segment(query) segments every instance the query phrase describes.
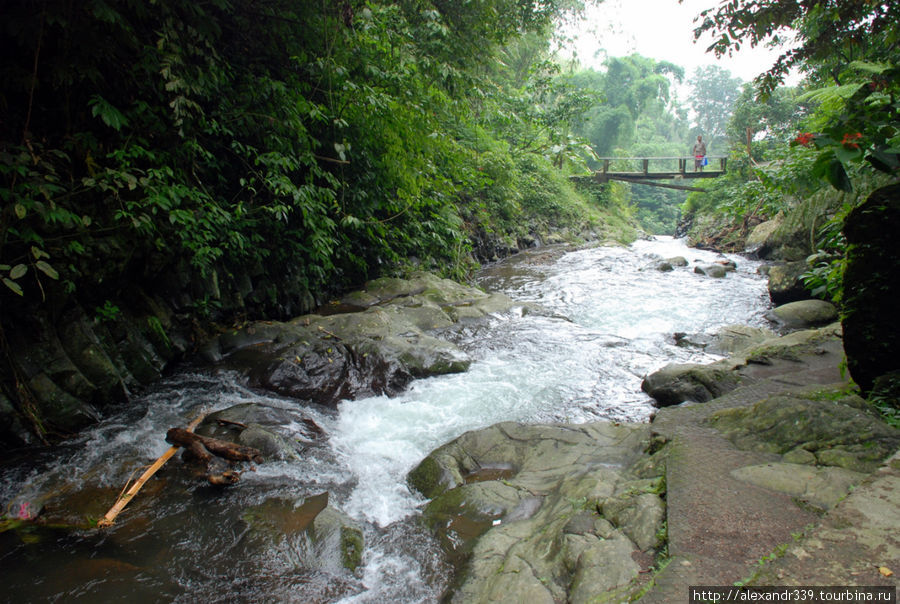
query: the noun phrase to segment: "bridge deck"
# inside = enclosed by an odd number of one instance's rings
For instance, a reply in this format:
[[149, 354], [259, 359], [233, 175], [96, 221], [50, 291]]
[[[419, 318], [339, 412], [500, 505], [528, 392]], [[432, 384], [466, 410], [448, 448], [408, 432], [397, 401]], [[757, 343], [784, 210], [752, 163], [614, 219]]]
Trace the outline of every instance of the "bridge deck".
[[[585, 181], [589, 180], [601, 183], [616, 180], [672, 189], [703, 192], [703, 189], [686, 185], [656, 182], [660, 180], [703, 179], [715, 178], [726, 173], [727, 156], [714, 156], [706, 159], [719, 161], [719, 169], [706, 169], [694, 171], [694, 157], [615, 158], [611, 157], [601, 157], [602, 165], [601, 169], [588, 175], [570, 177], [576, 181]], [[654, 171], [650, 171], [650, 161], [654, 162]]]
[[[699, 171], [694, 171], [694, 157], [615, 158], [611, 157], [598, 158], [602, 161], [602, 168], [594, 173], [594, 177], [601, 182], [611, 179], [632, 180], [653, 180], [714, 178], [720, 176], [726, 172], [727, 156], [707, 157], [708, 160], [718, 160], [718, 169], [712, 169], [712, 164]], [[654, 170], [650, 171], [651, 161], [654, 165]]]

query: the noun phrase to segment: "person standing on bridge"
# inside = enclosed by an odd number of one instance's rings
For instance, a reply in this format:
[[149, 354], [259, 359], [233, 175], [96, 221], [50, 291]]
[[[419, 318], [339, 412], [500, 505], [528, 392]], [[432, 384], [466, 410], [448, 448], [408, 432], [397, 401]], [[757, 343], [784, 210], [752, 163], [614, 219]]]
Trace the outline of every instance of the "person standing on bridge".
[[694, 144], [692, 152], [695, 159], [695, 171], [702, 171], [703, 166], [707, 153], [706, 145], [702, 139], [702, 135], [697, 135], [697, 142]]

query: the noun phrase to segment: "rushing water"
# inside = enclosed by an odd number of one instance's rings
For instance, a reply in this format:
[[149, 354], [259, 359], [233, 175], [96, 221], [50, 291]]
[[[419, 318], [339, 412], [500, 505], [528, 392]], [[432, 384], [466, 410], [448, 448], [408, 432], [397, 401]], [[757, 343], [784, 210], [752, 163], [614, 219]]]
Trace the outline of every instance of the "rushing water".
[[[302, 461], [261, 464], [226, 491], [204, 486], [173, 462], [142, 492], [114, 528], [103, 531], [0, 532], [0, 572], [8, 601], [50, 600], [211, 601], [435, 602], [449, 581], [449, 568], [436, 544], [415, 520], [423, 500], [406, 487], [405, 474], [433, 449], [464, 432], [508, 420], [531, 422], [647, 421], [653, 408], [640, 389], [641, 377], [667, 363], [712, 360], [703, 351], [675, 346], [673, 332], [708, 333], [733, 322], [760, 325], [769, 300], [755, 262], [737, 257], [738, 271], [721, 280], [694, 274], [692, 265], [717, 260], [717, 254], [690, 249], [674, 239], [637, 242], [629, 248], [597, 248], [566, 253], [551, 248], [520, 255], [482, 270], [477, 280], [482, 287], [541, 305], [550, 312], [525, 312], [528, 306], [444, 333], [476, 359], [467, 373], [417, 380], [404, 395], [343, 402], [336, 411], [298, 406], [297, 402], [248, 389], [228, 372], [186, 371], [162, 381], [124, 411], [42, 458], [3, 469], [0, 499], [13, 514], [30, 502], [45, 501], [50, 491], [63, 501], [77, 502], [79, 492], [91, 500], [81, 506], [100, 517], [135, 468], [166, 451], [164, 432], [201, 408], [220, 409], [244, 402], [259, 402], [296, 412], [296, 438], [306, 445]], [[247, 508], [277, 498], [295, 501], [327, 491], [332, 504], [364, 524], [366, 543], [363, 565], [354, 575], [321, 564], [310, 567], [311, 545], [300, 537], [261, 541], [249, 529], [243, 515]], [[654, 270], [656, 259], [684, 255], [692, 266], [669, 272]], [[315, 420], [328, 437], [318, 439], [303, 429], [305, 419]]]

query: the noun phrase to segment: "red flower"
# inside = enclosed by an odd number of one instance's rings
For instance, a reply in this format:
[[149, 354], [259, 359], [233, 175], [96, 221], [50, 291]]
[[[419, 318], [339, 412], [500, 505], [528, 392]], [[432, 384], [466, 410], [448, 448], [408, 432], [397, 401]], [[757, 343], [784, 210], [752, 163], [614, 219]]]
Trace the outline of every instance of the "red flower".
[[853, 149], [859, 149], [859, 144], [854, 141], [859, 141], [863, 136], [861, 133], [857, 132], [855, 133], [849, 133], [845, 134], [841, 142], [842, 145], [848, 148]]
[[810, 146], [816, 136], [812, 133], [806, 132], [808, 133], [801, 133], [794, 139], [793, 143], [804, 146]]

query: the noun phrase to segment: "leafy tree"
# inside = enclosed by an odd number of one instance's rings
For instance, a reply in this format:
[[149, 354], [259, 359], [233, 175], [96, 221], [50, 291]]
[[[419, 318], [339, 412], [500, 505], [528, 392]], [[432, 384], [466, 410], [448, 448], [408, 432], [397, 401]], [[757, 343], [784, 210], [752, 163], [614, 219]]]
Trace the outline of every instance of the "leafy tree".
[[743, 86], [741, 93], [735, 103], [732, 115], [726, 127], [727, 138], [731, 146], [742, 149], [746, 147], [748, 136], [754, 147], [753, 157], [756, 160], [762, 160], [766, 151], [770, 151], [777, 146], [786, 144], [794, 137], [802, 121], [809, 113], [811, 104], [799, 101], [800, 94], [796, 88], [780, 86], [765, 98], [758, 98], [752, 85], [748, 83]]
[[744, 40], [754, 46], [761, 43], [784, 41], [790, 31], [796, 34], [796, 45], [782, 54], [768, 71], [756, 80], [763, 96], [771, 93], [794, 66], [809, 74], [812, 84], [820, 88], [806, 97], [823, 105], [826, 118], [817, 132], [809, 132], [798, 138], [796, 144], [813, 145], [821, 151], [814, 172], [837, 188], [848, 191], [851, 187], [848, 164], [864, 161], [876, 170], [894, 174], [900, 165], [900, 114], [896, 102], [900, 87], [900, 64], [897, 59], [896, 47], [900, 36], [900, 1], [871, 2], [867, 0], [812, 0], [806, 1], [736, 0], [702, 12], [700, 25], [694, 30], [696, 38], [710, 32], [716, 39], [709, 49], [720, 55], [739, 49]]
[[[496, 123], [505, 88], [493, 88], [482, 66], [493, 63], [500, 48], [527, 32], [546, 43], [553, 20], [581, 5], [573, 0], [480, 0], [464, 4], [442, 1], [295, 3], [277, 0], [235, 5], [225, 0], [79, 3], [20, 0], [4, 4], [1, 71], [5, 117], [0, 124], [0, 270], [6, 293], [24, 294], [26, 279], [61, 279], [70, 290], [80, 283], [125, 284], [130, 278], [118, 262], [97, 262], [115, 240], [127, 240], [133, 265], [155, 270], [183, 254], [201, 273], [223, 268], [230, 273], [258, 263], [290, 266], [291, 280], [307, 291], [354, 282], [414, 254], [442, 266], [459, 267], [466, 237], [454, 203], [487, 186], [477, 166], [479, 149], [468, 144], [464, 132], [478, 123]], [[523, 99], [512, 120], [531, 122]], [[486, 112], [473, 116], [470, 109], [480, 103]], [[555, 122], [550, 102], [545, 125]], [[498, 102], [482, 102], [491, 93]]]
[[688, 98], [696, 124], [696, 134], [702, 134], [709, 148], [725, 141], [726, 127], [732, 113], [732, 109], [740, 93], [741, 80], [731, 76], [729, 71], [714, 64], [696, 68], [691, 81], [691, 91]]
[[[668, 62], [659, 62], [637, 55], [608, 59], [605, 63], [606, 70], [602, 72], [589, 69], [579, 71], [570, 78], [576, 90], [593, 94], [597, 100], [575, 123], [574, 132], [589, 141], [593, 151], [599, 156], [650, 156], [677, 157], [684, 154], [684, 144], [689, 138], [684, 110], [676, 104], [671, 92], [672, 85], [683, 77], [683, 69]], [[655, 233], [673, 233], [679, 213], [679, 206], [685, 196], [682, 192], [623, 183], [619, 188], [636, 209], [636, 216], [644, 228]], [[599, 166], [593, 157], [586, 156], [588, 164], [595, 168]]]
[[838, 0], [735, 0], [700, 12], [700, 24], [695, 30], [695, 39], [709, 34], [715, 39], [708, 49], [720, 56], [739, 50], [744, 42], [753, 45], [796, 42], [778, 58], [774, 65], [757, 80], [763, 92], [770, 92], [781, 83], [792, 68], [800, 68], [821, 80], [830, 79], [840, 85], [840, 74], [847, 65], [856, 60], [887, 60], [894, 56], [900, 17], [900, 1]]
[[645, 112], [663, 112], [671, 100], [671, 86], [673, 81], [680, 81], [683, 76], [683, 69], [668, 62], [660, 62], [638, 55], [632, 55], [627, 57], [607, 59], [604, 64], [606, 70], [602, 73], [591, 70], [583, 70], [573, 76], [572, 83], [578, 89], [596, 91], [602, 101], [586, 112], [577, 132], [588, 140], [599, 156], [610, 155], [615, 148], [628, 148], [635, 139], [637, 119]]

